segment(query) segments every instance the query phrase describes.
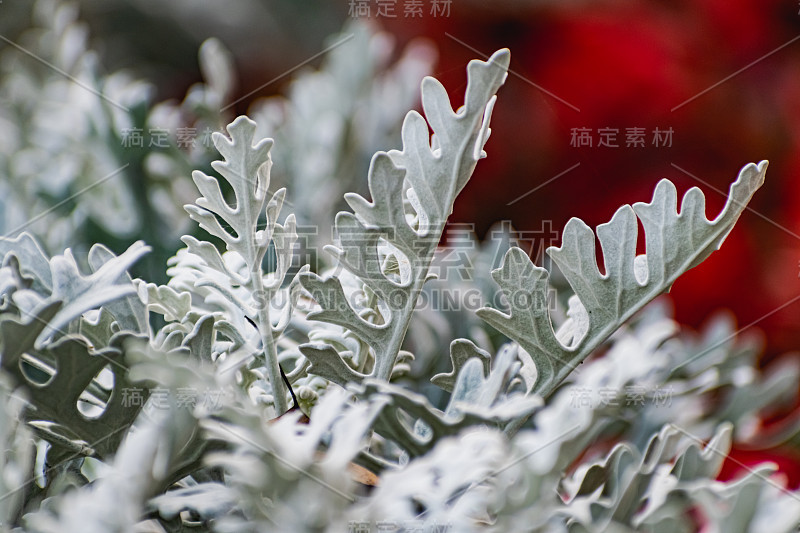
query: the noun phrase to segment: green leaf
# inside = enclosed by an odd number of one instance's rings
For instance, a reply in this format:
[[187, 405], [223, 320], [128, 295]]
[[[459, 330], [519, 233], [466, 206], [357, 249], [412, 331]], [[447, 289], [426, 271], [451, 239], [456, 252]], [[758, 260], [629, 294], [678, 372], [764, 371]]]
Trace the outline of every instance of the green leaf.
[[49, 259], [37, 241], [29, 234], [25, 232], [14, 238], [0, 237], [0, 258], [4, 259], [10, 254], [16, 256], [20, 262], [21, 273], [33, 281], [33, 288], [41, 292], [51, 292], [53, 285]]
[[[392, 384], [373, 379], [365, 379], [361, 384], [351, 385], [351, 389], [360, 397], [379, 407], [379, 413], [373, 426], [374, 431], [395, 443], [412, 457], [424, 456], [444, 437], [456, 435], [463, 430], [475, 425], [500, 427], [515, 419], [528, 416], [543, 404], [540, 398], [519, 394], [507, 396], [496, 389], [497, 385], [506, 384], [508, 367], [504, 366], [497, 374], [469, 389], [465, 385], [463, 394], [457, 389], [446, 413], [434, 408], [425, 397]], [[478, 361], [473, 359], [474, 366], [480, 371]], [[471, 370], [471, 364], [464, 368]]]
[[[428, 122], [416, 111], [408, 112], [402, 128], [403, 151], [376, 152], [369, 168], [369, 186], [372, 202], [357, 194], [347, 194], [345, 198], [354, 213], [339, 212], [335, 220], [340, 247], [326, 247], [338, 260], [340, 265], [359, 279], [380, 301], [382, 323], [367, 322], [350, 304], [338, 277], [323, 278], [311, 273], [300, 275], [300, 281], [323, 308], [309, 314], [309, 318], [348, 328], [370, 346], [374, 352], [375, 364], [369, 374], [348, 373], [341, 355], [323, 346], [302, 350], [312, 363], [310, 371], [344, 386], [344, 379], [360, 380], [366, 375], [385, 381], [391, 377], [419, 294], [429, 275], [430, 264], [456, 197], [471, 175], [479, 159], [484, 156], [483, 147], [488, 137], [488, 124], [496, 98], [495, 94], [506, 78], [510, 55], [507, 49], [495, 53], [487, 62], [473, 61], [468, 65], [468, 82], [464, 106], [454, 113], [444, 87], [433, 78], [425, 78], [422, 84], [422, 103]], [[412, 206], [414, 212], [408, 212], [406, 201]], [[337, 358], [342, 361], [324, 361], [325, 358]], [[428, 128], [429, 124], [434, 133], [431, 138]]]
[[[137, 295], [133, 294], [108, 303], [104, 308], [115, 317], [120, 329], [133, 331], [137, 333], [146, 333], [148, 329], [148, 318], [145, 306]], [[88, 258], [90, 266], [93, 272], [97, 272], [107, 263], [118, 257], [102, 244], [94, 244], [89, 251]], [[123, 272], [116, 281], [120, 284], [132, 283], [132, 278], [127, 272]]]
[[175, 481], [170, 478], [174, 467], [182, 458], [197, 432], [197, 423], [188, 409], [172, 405], [170, 409], [157, 410], [152, 417], [142, 416], [137, 422], [137, 429], [128, 433], [109, 464], [115, 475], [102, 476], [91, 484], [65, 493], [49, 505], [25, 516], [25, 524], [28, 530], [44, 533], [53, 533], [65, 531], [133, 531], [142, 519], [149, 499], [163, 491]]
[[135, 280], [134, 282], [137, 288], [138, 295], [141, 301], [144, 302], [148, 310], [164, 315], [165, 320], [169, 322], [180, 321], [191, 311], [191, 293], [184, 291], [179, 292], [168, 286], [158, 286], [152, 283], [147, 283], [141, 280]]
[[202, 519], [208, 519], [228, 513], [237, 503], [235, 491], [222, 483], [211, 482], [169, 491], [150, 500], [149, 507], [155, 509], [163, 518], [172, 519], [179, 515], [182, 511], [190, 510]]
[[[224, 451], [208, 455], [208, 464], [225, 468], [227, 483], [236, 493], [236, 501], [244, 516], [235, 513], [218, 518], [220, 530], [241, 531], [302, 530], [331, 518], [330, 510], [340, 513], [356, 500], [353, 494], [356, 485], [348, 471], [349, 465], [364, 447], [376, 410], [374, 405], [352, 402], [350, 394], [339, 389], [330, 391], [311, 413], [308, 424], [298, 424], [299, 412], [294, 410], [268, 424], [252, 408], [228, 407], [216, 418], [203, 420], [202, 425], [209, 435], [227, 443]], [[309, 506], [309, 502], [320, 503]]]
[[[211, 166], [230, 184], [235, 196], [235, 206], [228, 205], [222, 193], [218, 179], [196, 170], [191, 175], [202, 196], [194, 205], [184, 206], [191, 218], [207, 231], [225, 242], [227, 249], [238, 252], [249, 266], [259, 265], [270, 242], [264, 232], [257, 232], [258, 220], [267, 203], [267, 190], [269, 185], [270, 149], [273, 143], [272, 139], [265, 139], [253, 144], [256, 124], [245, 117], [240, 117], [228, 126], [230, 139], [219, 133], [213, 133], [213, 142], [225, 161], [214, 161]], [[219, 218], [228, 224], [232, 231], [222, 228]], [[282, 199], [285, 190], [279, 190], [274, 197]]]
[[[521, 249], [513, 248], [507, 252], [502, 267], [491, 273], [509, 301], [509, 314], [490, 308], [479, 309], [478, 316], [522, 346], [535, 362], [538, 374], [533, 391], [546, 396], [579, 364], [610, 335], [637, 311], [654, 298], [667, 290], [682, 273], [700, 263], [721, 245], [756, 190], [763, 184], [767, 161], [745, 166], [732, 186], [725, 207], [713, 221], [706, 220], [704, 194], [697, 188], [690, 189], [684, 197], [680, 214], [677, 210], [677, 191], [671, 182], [663, 180], [657, 185], [652, 202], [620, 207], [610, 222], [597, 227], [606, 273], [601, 275], [595, 256], [595, 237], [591, 229], [579, 219], [573, 217], [564, 228], [561, 248], [550, 247], [547, 251], [575, 292], [571, 302], [571, 320], [564, 330], [572, 329], [569, 335], [554, 332], [547, 307], [548, 270], [534, 265]], [[637, 215], [645, 230], [646, 254], [636, 256]], [[563, 336], [566, 346], [557, 338]]]
[[21, 415], [26, 405], [26, 400], [22, 391], [15, 391], [7, 376], [3, 375], [0, 379], [0, 443], [4, 451], [3, 457], [0, 461], [0, 490], [4, 496], [0, 503], [0, 527], [4, 531], [10, 531], [4, 526], [14, 523], [19, 515], [25, 502], [26, 486], [30, 481], [28, 477], [33, 463], [35, 452], [30, 432], [22, 422]]
[[[26, 412], [27, 420], [45, 422], [36, 425], [39, 435], [69, 452], [105, 457], [114, 453], [126, 430], [142, 406], [127, 401], [126, 392], [135, 386], [128, 380], [128, 372], [119, 345], [132, 333], [119, 333], [112, 341], [111, 346], [95, 351], [82, 336], [67, 335], [41, 349], [35, 349], [35, 341], [59, 312], [62, 303], [56, 301], [39, 308], [26, 322], [9, 315], [0, 316], [0, 337], [2, 344], [0, 359], [2, 367], [29, 396], [32, 409]], [[79, 410], [77, 404], [87, 395], [105, 405], [100, 414], [90, 418]], [[110, 391], [98, 397], [95, 378], [105, 367], [113, 374], [113, 385]]]
[[[212, 276], [205, 276], [196, 281], [196, 286], [209, 286], [243, 311], [245, 316], [255, 315], [264, 353], [261, 359], [267, 370], [276, 410], [280, 415], [287, 410], [287, 390], [281, 378], [275, 341], [288, 324], [293, 304], [291, 297], [282, 306], [284, 319], [274, 326], [270, 317], [270, 303], [277, 292], [287, 290], [281, 287], [291, 265], [293, 245], [297, 238], [294, 216], [290, 214], [282, 225], [276, 222], [285, 196], [285, 189], [280, 189], [269, 198], [268, 193], [270, 178], [272, 139], [262, 139], [255, 143], [256, 124], [242, 115], [227, 126], [230, 139], [219, 133], [214, 133], [213, 142], [225, 161], [215, 161], [211, 165], [230, 186], [235, 196], [235, 203], [232, 207], [223, 196], [218, 179], [196, 170], [191, 176], [202, 195], [194, 205], [185, 205], [186, 212], [204, 229], [224, 242], [228, 251], [239, 255], [247, 266], [243, 273], [228, 267], [222, 255], [209, 243], [186, 236], [182, 238], [191, 253], [197, 255], [207, 266], [231, 280], [230, 286], [241, 285], [248, 290], [250, 302], [245, 302]], [[277, 256], [277, 269], [265, 278], [262, 269], [262, 263], [270, 243], [274, 243]], [[266, 226], [259, 230], [259, 219], [263, 213], [266, 217]]]
[[453, 367], [452, 371], [448, 373], [441, 373], [436, 375], [431, 378], [432, 383], [449, 392], [452, 392], [457, 378], [460, 374], [462, 367], [472, 358], [476, 358], [481, 362], [484, 376], [489, 373], [491, 358], [488, 352], [477, 347], [473, 342], [466, 339], [456, 339], [450, 345], [450, 356]]
[[50, 320], [37, 339], [36, 347], [41, 348], [57, 333], [62, 331], [65, 326], [85, 312], [99, 307], [136, 292], [126, 272], [131, 265], [151, 249], [139, 241], [132, 245], [119, 257], [110, 257], [89, 276], [81, 274], [71, 250], [67, 249], [63, 255], [53, 257], [50, 261], [53, 285], [50, 301], [65, 302], [56, 315]]
[[684, 494], [702, 487], [711, 487], [731, 446], [732, 425], [725, 424], [720, 426], [711, 441], [702, 448], [694, 439], [684, 438], [684, 431], [668, 425], [650, 440], [645, 450], [639, 451], [626, 444], [618, 444], [602, 461], [581, 465], [573, 476], [565, 481], [565, 488], [569, 493], [567, 513], [587, 526], [602, 527], [612, 522], [636, 527], [642, 524], [654, 525], [662, 521], [664, 516], [680, 516], [689, 511], [689, 505]]

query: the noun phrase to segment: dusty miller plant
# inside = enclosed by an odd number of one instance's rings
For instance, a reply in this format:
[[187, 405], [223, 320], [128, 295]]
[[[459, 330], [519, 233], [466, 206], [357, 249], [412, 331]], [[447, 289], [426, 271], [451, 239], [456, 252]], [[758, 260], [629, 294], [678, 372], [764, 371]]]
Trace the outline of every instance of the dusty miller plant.
[[[410, 372], [413, 356], [408, 339], [426, 283], [458, 284], [434, 279], [437, 248], [456, 198], [485, 154], [490, 118], [509, 65], [510, 53], [502, 49], [485, 61], [470, 62], [464, 104], [454, 110], [442, 84], [430, 77], [422, 81], [422, 114], [411, 110], [402, 123], [402, 148], [374, 154], [368, 169], [368, 192], [343, 196], [351, 210], [335, 215], [336, 238], [326, 249], [333, 259], [315, 272], [301, 264], [292, 270], [298, 236], [294, 214], [281, 214], [293, 191], [271, 187], [273, 141], [248, 117], [238, 117], [212, 139], [222, 159], [191, 174], [200, 196], [183, 208], [205, 233], [182, 236], [183, 247], [169, 262], [167, 285], [132, 277], [127, 271], [151, 249], [140, 241], [118, 255], [99, 243], [89, 248], [87, 265], [80, 265], [71, 249], [50, 256], [30, 233], [0, 237], [0, 436], [6, 451], [0, 471], [0, 528], [5, 531], [379, 531], [548, 531], [591, 532], [792, 531], [800, 519], [799, 494], [785, 489], [769, 463], [726, 483], [716, 479], [733, 442], [759, 450], [798, 438], [800, 425], [794, 421], [769, 434], [754, 431], [763, 408], [792, 404], [800, 368], [790, 361], [764, 372], [758, 368], [759, 340], [737, 335], [731, 319], [720, 316], [698, 337], [679, 330], [663, 300], [646, 305], [720, 246], [764, 178], [766, 162], [746, 165], [731, 186], [725, 208], [709, 221], [700, 189], [688, 190], [679, 206], [675, 186], [662, 179], [650, 202], [624, 206], [594, 232], [576, 217], [565, 226], [561, 245], [547, 252], [573, 292], [563, 316], [552, 314], [547, 300], [551, 274], [512, 244], [491, 276], [504, 295], [502, 308], [483, 307], [477, 314], [488, 326], [468, 329], [472, 338], [456, 338], [438, 358], [445, 371], [423, 376]], [[647, 253], [636, 255], [638, 223], [642, 222]], [[606, 273], [600, 273], [595, 255], [595, 234], [600, 241]], [[475, 265], [493, 265], [484, 249], [476, 250]], [[490, 330], [505, 341], [495, 349], [487, 339]], [[440, 392], [429, 395], [420, 380], [430, 380]], [[652, 392], [667, 390], [670, 400], [657, 402]], [[282, 162], [285, 168], [302, 168], [303, 161]], [[643, 401], [625, 401], [632, 389]], [[492, 291], [484, 274], [480, 291]]]

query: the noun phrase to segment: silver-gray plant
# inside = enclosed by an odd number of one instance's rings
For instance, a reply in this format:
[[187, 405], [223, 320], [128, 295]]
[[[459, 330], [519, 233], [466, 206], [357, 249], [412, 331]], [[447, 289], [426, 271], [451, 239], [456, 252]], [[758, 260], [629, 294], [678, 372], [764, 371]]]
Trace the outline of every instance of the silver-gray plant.
[[[505, 295], [506, 309], [482, 308], [477, 315], [488, 324], [473, 339], [453, 339], [448, 353], [436, 354], [451, 370], [421, 377], [410, 371], [413, 344], [407, 338], [453, 203], [485, 153], [491, 114], [509, 67], [510, 51], [501, 49], [487, 60], [470, 62], [464, 105], [454, 110], [443, 86], [431, 77], [422, 81], [422, 113], [408, 112], [402, 127], [402, 149], [375, 153], [368, 171], [369, 197], [349, 193], [344, 198], [353, 211], [336, 214], [332, 262], [314, 272], [304, 265], [292, 271], [297, 235], [294, 215], [280, 216], [287, 190], [270, 191], [273, 139], [262, 139], [256, 122], [241, 116], [212, 138], [223, 159], [191, 174], [201, 197], [184, 209], [211, 238], [183, 235], [184, 247], [170, 261], [166, 286], [129, 276], [128, 269], [150, 249], [140, 241], [118, 256], [98, 243], [89, 250], [87, 271], [69, 250], [51, 257], [30, 234], [0, 238], [0, 437], [6, 449], [0, 475], [0, 530], [21, 532], [200, 531], [499, 531], [590, 532], [793, 531], [800, 522], [800, 493], [787, 490], [768, 463], [729, 483], [716, 480], [733, 442], [765, 448], [800, 435], [800, 423], [789, 424], [769, 440], [749, 430], [763, 408], [793, 402], [800, 366], [789, 363], [770, 373], [757, 369], [758, 345], [739, 336], [724, 317], [711, 325], [700, 341], [681, 333], [662, 300], [646, 305], [720, 246], [764, 178], [767, 162], [745, 166], [732, 186], [723, 212], [709, 222], [700, 189], [687, 191], [679, 211], [675, 186], [663, 179], [650, 202], [624, 206], [597, 230], [606, 270], [601, 275], [595, 255], [595, 233], [577, 218], [566, 224], [562, 244], [547, 251], [573, 292], [565, 318], [556, 320], [547, 305], [551, 271], [537, 265], [514, 245], [491, 275]], [[492, 327], [507, 341], [495, 351], [484, 341]], [[209, 66], [225, 55], [212, 44], [203, 52]], [[301, 189], [295, 196], [307, 216], [314, 200]], [[645, 230], [646, 254], [636, 255], [638, 222]], [[313, 128], [314, 114], [302, 118]]]

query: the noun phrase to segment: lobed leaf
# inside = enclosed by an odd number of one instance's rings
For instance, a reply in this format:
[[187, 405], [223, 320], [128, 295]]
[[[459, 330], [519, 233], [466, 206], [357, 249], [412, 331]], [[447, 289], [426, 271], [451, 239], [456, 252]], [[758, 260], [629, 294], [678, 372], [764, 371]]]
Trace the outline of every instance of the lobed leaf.
[[[290, 214], [282, 225], [277, 221], [285, 196], [285, 189], [280, 189], [269, 198], [272, 138], [256, 141], [256, 123], [242, 115], [227, 126], [230, 139], [219, 133], [213, 135], [214, 144], [225, 160], [212, 162], [212, 166], [230, 186], [234, 194], [236, 204], [230, 205], [224, 198], [218, 178], [196, 171], [191, 175], [202, 195], [194, 205], [185, 205], [186, 212], [204, 229], [224, 242], [229, 254], [237, 254], [244, 263], [244, 268], [238, 270], [231, 267], [212, 244], [185, 235], [182, 239], [190, 252], [202, 260], [201, 272], [207, 267], [228, 279], [221, 283], [216, 275], [202, 274], [194, 283], [194, 288], [209, 287], [235, 306], [237, 315], [249, 318], [258, 331], [263, 351], [256, 357], [266, 367], [275, 407], [279, 414], [285, 413], [287, 391], [281, 377], [275, 342], [289, 323], [295, 298], [292, 292], [293, 282], [287, 290], [288, 297], [281, 309], [282, 315], [276, 326], [269, 315], [272, 297], [280, 290], [291, 265], [294, 244], [297, 238], [294, 216]], [[265, 278], [261, 266], [270, 244], [274, 244], [277, 257], [277, 269]], [[242, 286], [245, 290], [245, 298], [240, 298], [232, 288]], [[259, 230], [259, 220], [262, 214], [267, 218], [264, 228]], [[237, 338], [246, 338], [246, 334], [239, 330]]]
[[[338, 277], [323, 278], [311, 273], [300, 275], [300, 281], [323, 308], [309, 314], [309, 318], [342, 326], [352, 331], [372, 348], [375, 364], [367, 375], [345, 370], [346, 363], [332, 346], [300, 347], [311, 363], [310, 371], [344, 386], [348, 380], [359, 380], [367, 376], [387, 381], [391, 377], [419, 294], [429, 275], [430, 264], [456, 197], [471, 175], [479, 159], [485, 155], [482, 150], [488, 136], [488, 125], [497, 91], [506, 78], [510, 56], [507, 49], [495, 53], [487, 62], [473, 61], [468, 65], [468, 81], [464, 106], [454, 112], [444, 87], [435, 79], [426, 77], [422, 84], [422, 102], [429, 123], [417, 112], [408, 112], [402, 128], [403, 151], [376, 152], [369, 169], [369, 186], [372, 202], [357, 194], [347, 194], [345, 198], [354, 213], [340, 212], [335, 219], [340, 246], [327, 248], [347, 271], [360, 279], [364, 286], [380, 300], [381, 323], [367, 322], [350, 303]], [[414, 213], [407, 213], [405, 198], [413, 205]], [[324, 361], [333, 357], [340, 361]]]
[[[502, 266], [491, 274], [506, 296], [511, 311], [507, 314], [493, 308], [481, 308], [477, 314], [485, 321], [522, 346], [535, 362], [538, 375], [533, 391], [546, 396], [601, 343], [637, 311], [654, 298], [669, 289], [679, 275], [701, 262], [720, 246], [756, 190], [763, 184], [767, 161], [745, 166], [731, 187], [725, 207], [713, 221], [706, 220], [704, 197], [698, 187], [688, 190], [678, 213], [676, 188], [667, 180], [662, 180], [656, 188], [651, 202], [621, 207], [610, 221], [597, 227], [606, 273], [601, 275], [595, 256], [595, 235], [580, 219], [572, 218], [564, 229], [561, 247], [550, 247], [547, 251], [578, 297], [572, 300], [573, 321], [570, 326], [579, 334], [568, 335], [572, 343], [565, 347], [554, 332], [547, 307], [548, 270], [534, 265], [520, 248], [512, 248], [507, 252]], [[646, 255], [636, 256], [637, 215], [645, 230]]]

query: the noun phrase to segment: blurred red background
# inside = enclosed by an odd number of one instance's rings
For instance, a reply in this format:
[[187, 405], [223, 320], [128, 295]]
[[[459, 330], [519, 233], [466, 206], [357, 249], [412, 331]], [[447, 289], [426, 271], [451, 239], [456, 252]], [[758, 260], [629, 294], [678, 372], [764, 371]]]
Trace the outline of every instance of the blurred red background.
[[[800, 183], [800, 41], [800, 5], [788, 2], [744, 0], [703, 0], [692, 2], [604, 2], [594, 5], [580, 3], [571, 8], [554, 5], [526, 9], [469, 3], [451, 5], [450, 17], [388, 18], [379, 21], [402, 41], [422, 35], [435, 41], [441, 54], [435, 74], [449, 90], [454, 101], [462, 97], [465, 84], [463, 65], [479, 51], [487, 55], [501, 47], [511, 48], [513, 71], [501, 91], [492, 122], [492, 137], [486, 147], [489, 157], [480, 163], [474, 177], [457, 202], [453, 222], [475, 222], [482, 235], [495, 220], [510, 219], [517, 229], [537, 231], [548, 219], [559, 232], [570, 217], [580, 217], [592, 227], [609, 220], [620, 204], [649, 200], [656, 182], [665, 176], [675, 183], [681, 196], [689, 187], [700, 186], [707, 198], [707, 217], [714, 218], [722, 207], [729, 187], [744, 164], [769, 159], [768, 179], [718, 253], [678, 280], [672, 291], [679, 321], [697, 327], [718, 308], [733, 309], [741, 327], [753, 324], [768, 333], [768, 358], [800, 347], [800, 302], [791, 301], [800, 295]], [[573, 130], [587, 128], [593, 138], [593, 147], [574, 147]], [[644, 146], [626, 146], [628, 129], [643, 128]], [[617, 130], [615, 147], [599, 146], [601, 129]], [[654, 144], [654, 130], [672, 130], [671, 147], [664, 138]], [[540, 186], [538, 190], [515, 202], [518, 197]]]
[[[768, 179], [718, 253], [679, 279], [671, 292], [679, 322], [698, 328], [716, 309], [729, 308], [736, 314], [740, 328], [761, 328], [767, 335], [765, 362], [800, 346], [800, 103], [800, 5], [790, 2], [743, 0], [701, 0], [692, 2], [614, 2], [521, 8], [468, 3], [452, 5], [450, 17], [382, 20], [383, 25], [403, 41], [422, 34], [436, 42], [441, 58], [435, 73], [458, 103], [465, 85], [463, 65], [479, 51], [486, 55], [501, 47], [511, 48], [513, 71], [501, 91], [492, 122], [492, 136], [486, 148], [488, 154], [456, 204], [453, 222], [476, 222], [480, 235], [496, 220], [510, 219], [518, 230], [540, 230], [547, 219], [559, 233], [570, 216], [580, 217], [592, 227], [609, 220], [620, 204], [649, 200], [657, 181], [665, 176], [676, 184], [680, 195], [693, 185], [702, 188], [707, 200], [707, 217], [714, 218], [724, 204], [728, 188], [744, 164], [769, 159]], [[734, 449], [720, 477], [738, 477], [744, 466], [775, 460], [793, 488], [800, 485], [799, 452], [785, 448], [756, 452]], [[573, 130], [587, 128], [593, 138], [593, 147], [574, 147]], [[644, 128], [644, 146], [626, 146], [628, 128]], [[600, 129], [618, 130], [615, 147], [598, 146]], [[654, 129], [672, 130], [671, 146], [653, 142]], [[541, 188], [519, 200], [514, 200], [537, 187]]]

